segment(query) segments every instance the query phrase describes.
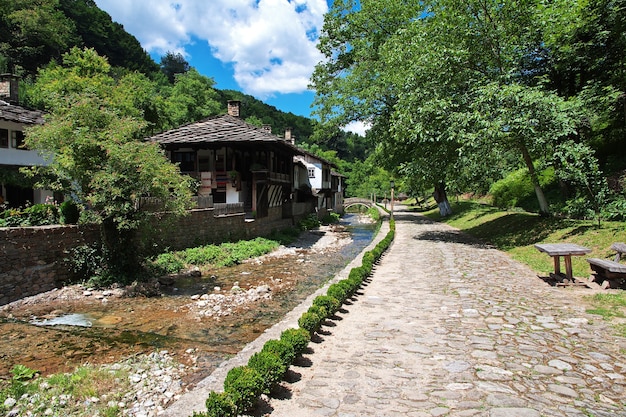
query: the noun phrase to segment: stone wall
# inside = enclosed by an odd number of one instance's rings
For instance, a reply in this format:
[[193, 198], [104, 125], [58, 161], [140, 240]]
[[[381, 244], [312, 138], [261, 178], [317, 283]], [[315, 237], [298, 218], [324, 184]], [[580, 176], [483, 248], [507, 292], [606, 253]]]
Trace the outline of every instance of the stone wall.
[[[0, 228], [0, 253], [3, 261], [0, 267], [0, 306], [21, 298], [47, 291], [59, 286], [68, 279], [69, 275], [62, 261], [66, 251], [74, 247], [99, 241], [98, 227], [58, 226], [42, 226], [22, 228]], [[281, 230], [291, 227], [306, 214], [305, 210], [299, 210], [299, 217], [283, 219], [281, 208], [270, 208], [267, 217], [260, 219], [246, 219], [243, 213], [215, 217], [213, 208], [192, 210], [188, 216], [173, 219], [156, 215], [150, 227], [141, 232], [142, 241], [152, 252], [157, 253], [166, 250], [178, 250], [201, 245], [246, 239], [268, 235], [273, 231]]]
[[48, 291], [58, 286], [69, 277], [67, 270], [62, 261], [66, 255], [66, 251], [74, 247], [95, 242], [99, 239], [98, 229], [94, 227], [64, 226], [42, 226], [23, 228], [0, 228], [0, 255], [2, 259], [0, 266], [0, 306], [21, 298]]

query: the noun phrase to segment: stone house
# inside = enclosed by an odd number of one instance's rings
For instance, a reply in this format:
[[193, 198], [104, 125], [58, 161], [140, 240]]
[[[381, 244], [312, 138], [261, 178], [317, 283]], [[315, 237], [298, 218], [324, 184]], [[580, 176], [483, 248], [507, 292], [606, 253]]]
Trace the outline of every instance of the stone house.
[[1, 201], [13, 207], [23, 206], [28, 203], [36, 204], [45, 202], [48, 197], [52, 197], [52, 192], [45, 190], [35, 189], [25, 184], [24, 180], [19, 173], [19, 168], [29, 166], [43, 165], [47, 163], [38, 152], [26, 149], [23, 144], [24, 140], [24, 131], [26, 127], [44, 123], [44, 112], [28, 109], [18, 105], [18, 77], [3, 73], [0, 77], [0, 183]]
[[212, 117], [152, 136], [148, 140], [160, 143], [171, 161], [178, 164], [182, 173], [188, 174], [199, 181], [198, 196], [199, 207], [226, 205], [231, 209], [244, 211], [249, 218], [297, 218], [310, 213], [311, 200], [302, 196], [302, 166], [294, 163], [294, 157], [304, 153], [293, 144], [290, 130], [286, 132], [285, 137], [274, 136], [268, 127], [258, 127], [247, 123], [239, 117], [240, 103], [236, 101], [229, 101], [227, 114]]

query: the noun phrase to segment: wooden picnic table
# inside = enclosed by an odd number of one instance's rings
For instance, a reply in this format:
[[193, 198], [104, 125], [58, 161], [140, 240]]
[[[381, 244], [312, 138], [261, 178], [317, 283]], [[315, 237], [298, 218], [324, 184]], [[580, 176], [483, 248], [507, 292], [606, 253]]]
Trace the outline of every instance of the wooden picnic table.
[[571, 256], [582, 256], [592, 251], [590, 249], [576, 244], [568, 243], [544, 243], [534, 245], [536, 249], [547, 254], [553, 258], [554, 262], [555, 275], [558, 277], [561, 276], [560, 265], [560, 257], [564, 258], [566, 271], [565, 276], [569, 283], [573, 283], [574, 279], [572, 269]]

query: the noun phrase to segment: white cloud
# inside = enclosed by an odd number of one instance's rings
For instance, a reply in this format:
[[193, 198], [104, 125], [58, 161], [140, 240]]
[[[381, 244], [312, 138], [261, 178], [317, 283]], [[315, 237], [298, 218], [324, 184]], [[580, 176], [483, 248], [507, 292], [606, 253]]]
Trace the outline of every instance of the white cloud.
[[234, 70], [234, 78], [246, 93], [266, 98], [275, 93], [295, 93], [305, 91], [314, 65], [323, 58], [316, 48], [317, 36], [323, 24], [323, 15], [329, 9], [325, 0], [102, 0], [96, 0], [97, 6], [108, 12], [114, 20], [124, 25], [125, 29], [136, 37], [147, 51], [162, 54], [168, 51], [180, 52], [187, 56], [184, 49], [194, 37], [207, 42], [213, 55], [224, 63], [232, 63]]
[[344, 131], [358, 134], [362, 136], [365, 136], [366, 132], [371, 128], [371, 124], [367, 122], [357, 121], [355, 121], [350, 123], [343, 128]]

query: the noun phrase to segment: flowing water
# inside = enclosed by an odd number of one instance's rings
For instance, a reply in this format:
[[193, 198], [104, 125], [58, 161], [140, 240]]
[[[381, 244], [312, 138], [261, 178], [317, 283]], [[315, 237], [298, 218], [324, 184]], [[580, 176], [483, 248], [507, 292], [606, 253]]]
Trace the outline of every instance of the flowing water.
[[[213, 269], [196, 278], [189, 277], [176, 279], [172, 285], [161, 288], [162, 297], [98, 297], [88, 296], [66, 297], [63, 290], [39, 297], [30, 302], [14, 303], [0, 314], [0, 378], [7, 378], [13, 365], [21, 364], [40, 371], [44, 374], [69, 371], [84, 363], [111, 363], [134, 354], [166, 349], [177, 355], [180, 361], [195, 365], [198, 369], [188, 382], [194, 382], [207, 376], [221, 361], [234, 354], [282, 317], [339, 271], [369, 244], [375, 232], [376, 224], [360, 223], [356, 215], [346, 215], [342, 220], [339, 233], [350, 235], [352, 242], [337, 249], [318, 250], [306, 246], [288, 251], [280, 257], [270, 256], [228, 268]], [[245, 290], [267, 284], [271, 290], [271, 298], [243, 304], [232, 308], [228, 315], [209, 317], [198, 315], [192, 295], [219, 293], [228, 295], [234, 285]]]

